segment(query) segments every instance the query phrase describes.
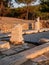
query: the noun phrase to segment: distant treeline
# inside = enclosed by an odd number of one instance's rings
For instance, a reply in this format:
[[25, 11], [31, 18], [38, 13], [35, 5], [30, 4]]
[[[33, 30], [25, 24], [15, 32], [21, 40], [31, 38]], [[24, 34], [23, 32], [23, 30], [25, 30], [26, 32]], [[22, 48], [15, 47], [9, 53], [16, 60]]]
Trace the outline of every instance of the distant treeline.
[[[29, 20], [36, 19], [38, 17], [40, 17], [40, 19], [49, 19], [49, 0], [48, 2], [44, 2], [42, 1], [40, 5], [34, 6], [29, 6], [28, 9], [28, 18]], [[0, 10], [0, 16], [10, 17], [21, 18], [22, 19], [26, 19], [27, 9], [27, 7], [16, 8], [4, 7], [1, 5], [2, 6], [2, 10]], [[1, 0], [1, 1], [2, 1], [3, 0]]]
[[[0, 16], [5, 16], [10, 17], [21, 18], [26, 19], [26, 14], [27, 12], [26, 7], [21, 7], [23, 8], [14, 8], [10, 9], [12, 8], [7, 8], [2, 12]], [[39, 19], [49, 19], [49, 12], [45, 11], [45, 12], [42, 11], [40, 5], [38, 6], [30, 6], [28, 10], [29, 11], [28, 15], [28, 19], [32, 19], [31, 20], [36, 18], [39, 17], [41, 18]]]

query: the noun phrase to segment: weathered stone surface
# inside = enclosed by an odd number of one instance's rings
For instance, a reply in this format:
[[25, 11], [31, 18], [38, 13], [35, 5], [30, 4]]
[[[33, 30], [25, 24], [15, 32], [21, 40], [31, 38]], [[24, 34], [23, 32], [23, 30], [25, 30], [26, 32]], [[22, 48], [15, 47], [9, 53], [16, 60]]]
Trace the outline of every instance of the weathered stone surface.
[[29, 30], [29, 26], [28, 23], [23, 23], [22, 25], [22, 29], [25, 30]]
[[16, 53], [17, 52], [11, 49], [8, 50], [4, 51], [3, 50], [2, 54], [7, 55], [11, 55]]
[[28, 34], [30, 35], [26, 34], [28, 35], [24, 35], [24, 41], [30, 42], [33, 43], [33, 42], [38, 44], [42, 44], [38, 42], [40, 41], [39, 40], [43, 38], [48, 39], [49, 39], [49, 31], [45, 32], [44, 32], [33, 34]]
[[49, 39], [43, 38], [38, 41], [41, 43], [45, 43], [49, 42]]
[[49, 60], [49, 51], [43, 54], [43, 55], [47, 57]]
[[[47, 44], [40, 45], [39, 47], [35, 47], [33, 51], [34, 51], [34, 53], [27, 56], [27, 58], [31, 58], [29, 59], [34, 58], [38, 56], [43, 54], [44, 53], [48, 52], [49, 50], [49, 43], [45, 43]], [[38, 48], [40, 50], [37, 51]], [[47, 45], [48, 45], [48, 46], [47, 47]], [[43, 48], [43, 49], [42, 50], [42, 48]], [[36, 52], [35, 50], [36, 49]]]
[[20, 65], [26, 61], [26, 60], [35, 58], [36, 57], [43, 54], [44, 53], [49, 51], [49, 43], [45, 44], [44, 44], [31, 49], [26, 51], [22, 52], [21, 53], [10, 56], [4, 58], [0, 60], [0, 65], [4, 65], [2, 64], [7, 65]]
[[23, 40], [22, 33], [22, 26], [19, 24], [17, 24], [12, 30], [11, 34], [11, 38], [10, 41], [14, 44], [22, 44]]
[[26, 30], [28, 31], [24, 31], [23, 34], [30, 34], [37, 33], [39, 31], [37, 30]]
[[34, 59], [31, 60], [35, 62], [40, 62], [48, 60], [49, 59], [45, 57], [47, 56], [42, 55]]
[[20, 65], [38, 65], [38, 63], [36, 62], [34, 62], [30, 59], [25, 62]]
[[38, 16], [36, 23], [35, 21], [35, 28], [36, 30], [40, 30], [41, 26], [40, 20]]
[[4, 49], [2, 50], [6, 49], [10, 49], [10, 45], [9, 42], [4, 41], [0, 41], [0, 48], [1, 50]]
[[43, 28], [38, 31], [40, 32], [44, 32], [49, 31], [49, 28]]
[[[20, 65], [47, 65], [47, 63], [45, 61], [49, 60], [43, 55], [42, 55], [38, 57], [37, 58], [28, 60], [22, 64]], [[44, 64], [44, 62], [45, 62], [45, 63]], [[49, 65], [49, 64], [48, 63], [48, 65]]]
[[36, 22], [32, 23], [32, 30], [36, 29], [35, 28], [35, 23]]
[[26, 44], [22, 44], [24, 45], [12, 45], [10, 49], [1, 51], [3, 55], [9, 55], [7, 56], [12, 55], [13, 55], [20, 52], [24, 50], [26, 50], [30, 47]]

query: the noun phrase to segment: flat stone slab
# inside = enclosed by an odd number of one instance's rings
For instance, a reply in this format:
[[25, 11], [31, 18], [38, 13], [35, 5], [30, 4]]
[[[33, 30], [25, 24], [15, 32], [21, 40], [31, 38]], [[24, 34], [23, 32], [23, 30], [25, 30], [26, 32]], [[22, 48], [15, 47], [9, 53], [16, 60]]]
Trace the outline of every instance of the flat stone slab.
[[8, 56], [16, 53], [17, 52], [11, 49], [7, 50], [2, 52], [3, 55], [8, 55]]
[[12, 33], [0, 33], [0, 38], [10, 37], [10, 34]]
[[23, 31], [23, 34], [29, 34], [38, 33], [38, 30], [26, 30], [28, 31]]
[[49, 41], [49, 39], [43, 38], [42, 37], [39, 41], [39, 43], [48, 43]]
[[48, 43], [41, 45], [31, 49], [17, 54], [10, 56], [4, 58], [0, 60], [0, 65], [4, 65], [2, 64], [7, 65], [19, 65], [23, 63], [29, 59], [32, 59], [38, 56], [43, 54], [44, 53], [49, 51], [49, 43]]
[[32, 61], [37, 62], [47, 61], [48, 59], [46, 56], [42, 55], [34, 59], [32, 59]]
[[30, 59], [25, 62], [22, 64], [20, 65], [47, 65], [48, 61], [49, 62], [48, 58], [47, 58], [43, 55], [40, 56], [34, 59]]
[[10, 49], [10, 45], [9, 42], [4, 41], [0, 41], [0, 50], [3, 50]]
[[24, 35], [24, 41], [29, 42], [31, 42], [34, 43], [32, 42], [36, 43], [36, 42], [40, 44], [39, 41], [39, 40], [43, 38], [48, 39], [49, 39], [49, 31], [45, 32], [44, 32], [33, 34], [28, 34]]
[[49, 31], [49, 28], [42, 28], [44, 29], [40, 29], [39, 32]]
[[[29, 49], [29, 46], [28, 45], [24, 43], [23, 45], [17, 45], [19, 46], [13, 45], [11, 45], [11, 48], [7, 50], [3, 51], [1, 51], [3, 55], [8, 55], [8, 56], [13, 54], [13, 55], [22, 51], [25, 50]], [[24, 46], [24, 44], [25, 44], [25, 45]]]
[[10, 34], [12, 33], [0, 33], [0, 41], [7, 40], [5, 41], [9, 41], [11, 36]]

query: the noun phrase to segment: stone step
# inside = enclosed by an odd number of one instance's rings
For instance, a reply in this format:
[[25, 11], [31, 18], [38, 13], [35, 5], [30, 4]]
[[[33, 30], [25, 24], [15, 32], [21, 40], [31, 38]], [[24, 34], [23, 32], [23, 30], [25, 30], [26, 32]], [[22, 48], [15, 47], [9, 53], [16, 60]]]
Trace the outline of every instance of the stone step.
[[11, 45], [11, 48], [7, 50], [3, 51], [5, 50], [2, 51], [1, 49], [1, 51], [3, 55], [7, 55], [8, 56], [13, 55], [17, 53], [21, 52], [30, 48], [28, 45], [29, 44], [24, 43], [23, 45], [17, 45], [19, 46], [15, 45]]
[[17, 54], [10, 56], [4, 58], [0, 60], [0, 65], [4, 65], [2, 64], [7, 65], [20, 65], [29, 59], [32, 59], [38, 56], [43, 54], [44, 53], [49, 51], [49, 43], [47, 43], [42, 45], [41, 45], [31, 49]]

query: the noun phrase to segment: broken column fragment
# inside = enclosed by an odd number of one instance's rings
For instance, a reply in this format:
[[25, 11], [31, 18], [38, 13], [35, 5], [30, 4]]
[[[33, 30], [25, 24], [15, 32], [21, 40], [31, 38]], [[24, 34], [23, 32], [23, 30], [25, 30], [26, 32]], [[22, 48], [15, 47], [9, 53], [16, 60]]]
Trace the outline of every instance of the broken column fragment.
[[19, 24], [17, 24], [12, 30], [11, 34], [11, 38], [10, 39], [11, 43], [16, 44], [22, 44], [23, 42], [22, 30], [22, 26]]

